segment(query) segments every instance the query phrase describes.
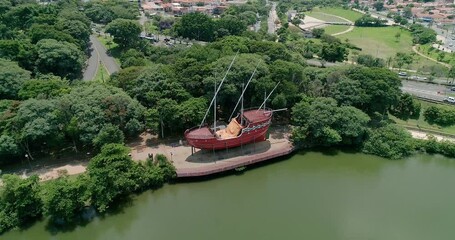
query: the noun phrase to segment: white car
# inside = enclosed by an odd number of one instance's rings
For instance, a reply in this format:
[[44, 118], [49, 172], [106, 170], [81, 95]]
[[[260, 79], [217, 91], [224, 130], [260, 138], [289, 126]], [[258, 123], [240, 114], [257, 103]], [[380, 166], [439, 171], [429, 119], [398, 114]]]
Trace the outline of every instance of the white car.
[[446, 102], [450, 103], [455, 104], [455, 98], [453, 97], [448, 97], [444, 99], [444, 102]]

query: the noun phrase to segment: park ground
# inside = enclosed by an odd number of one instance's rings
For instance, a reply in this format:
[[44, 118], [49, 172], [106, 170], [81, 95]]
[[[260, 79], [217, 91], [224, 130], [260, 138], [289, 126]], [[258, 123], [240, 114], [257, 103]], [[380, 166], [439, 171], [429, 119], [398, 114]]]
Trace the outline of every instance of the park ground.
[[[356, 51], [350, 51], [349, 60], [352, 61], [357, 54], [368, 54], [386, 60], [395, 56], [399, 52], [414, 54], [414, 63], [408, 66], [403, 67], [420, 72], [429, 72], [434, 69], [444, 75], [447, 70], [444, 66], [414, 53], [411, 33], [407, 30], [397, 26], [390, 26], [386, 27], [356, 27], [351, 31], [342, 34], [337, 36], [341, 40], [349, 42], [362, 49], [360, 52]], [[313, 11], [304, 13], [308, 16], [325, 21], [330, 21], [343, 22], [344, 20], [335, 16], [337, 16], [348, 19], [353, 22], [362, 16], [362, 14], [351, 10], [339, 8], [315, 8]], [[347, 30], [350, 26], [338, 25], [329, 25], [324, 27], [326, 33], [331, 35], [343, 32]], [[424, 45], [420, 51], [431, 58], [436, 59], [438, 54], [437, 50], [429, 51], [430, 46]], [[445, 54], [446, 61], [455, 62], [453, 54]]]
[[394, 121], [399, 125], [408, 128], [418, 130], [425, 132], [429, 132], [434, 134], [447, 135], [455, 135], [455, 125], [451, 126], [444, 127], [433, 124], [430, 124], [424, 120], [423, 114], [427, 108], [431, 106], [444, 107], [451, 109], [453, 109], [453, 106], [444, 105], [433, 103], [423, 101], [419, 101], [421, 104], [421, 113], [419, 119], [410, 119], [406, 121], [397, 118], [389, 114], [390, 119]]

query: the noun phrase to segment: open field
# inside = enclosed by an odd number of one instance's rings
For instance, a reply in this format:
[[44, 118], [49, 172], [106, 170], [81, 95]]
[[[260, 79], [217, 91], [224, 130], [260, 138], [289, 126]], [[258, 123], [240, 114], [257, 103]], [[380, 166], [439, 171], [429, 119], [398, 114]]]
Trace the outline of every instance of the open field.
[[[350, 28], [348, 27], [350, 26], [342, 25], [329, 25], [324, 27], [325, 33], [330, 35], [333, 34], [345, 31]], [[342, 38], [344, 34], [343, 35], [339, 35], [340, 38]]]
[[323, 21], [330, 22], [348, 22], [343, 19], [335, 16], [327, 15], [322, 12], [307, 12], [306, 15]]
[[[395, 56], [397, 52], [412, 53], [412, 37], [410, 32], [399, 27], [356, 27], [354, 30], [345, 34], [338, 36], [342, 40], [348, 39], [350, 43], [351, 43], [362, 49], [361, 54], [367, 54], [384, 59]], [[436, 63], [417, 55], [414, 58], [414, 63], [409, 66], [404, 66], [404, 68], [408, 68], [424, 72], [430, 72], [430, 69], [436, 68], [440, 71], [444, 71], [438, 63]], [[400, 33], [400, 37], [398, 39], [394, 36], [398, 33]]]
[[[405, 126], [409, 126], [415, 128], [419, 128], [423, 130], [429, 130], [437, 132], [444, 134], [450, 134], [455, 135], [455, 126], [443, 127], [436, 125], [432, 125], [426, 122], [423, 115], [424, 111], [430, 106], [432, 106], [436, 105], [440, 107], [445, 105], [440, 105], [438, 104], [421, 101], [421, 107], [422, 105], [421, 111], [420, 118], [416, 120], [415, 119], [411, 119], [407, 121], [404, 121], [397, 118], [391, 115], [389, 115], [390, 119], [394, 120], [398, 125]], [[455, 108], [455, 107], [449, 106], [445, 106], [448, 108]]]
[[334, 15], [342, 17], [354, 22], [355, 21], [361, 17], [362, 17], [363, 14], [351, 10], [339, 8], [316, 8], [312, 10], [314, 11], [308, 12], [308, 13], [310, 17], [312, 13], [313, 14], [320, 12]]
[[[352, 31], [338, 37], [344, 40], [345, 39], [349, 39], [349, 43], [350, 42], [359, 47], [362, 48], [362, 52], [366, 54], [370, 54], [377, 57], [385, 59], [391, 56], [395, 56], [397, 52], [412, 52], [412, 38], [410, 32], [409, 32], [398, 27], [357, 27]], [[397, 40], [394, 36], [398, 33], [400, 33], [401, 37]]]

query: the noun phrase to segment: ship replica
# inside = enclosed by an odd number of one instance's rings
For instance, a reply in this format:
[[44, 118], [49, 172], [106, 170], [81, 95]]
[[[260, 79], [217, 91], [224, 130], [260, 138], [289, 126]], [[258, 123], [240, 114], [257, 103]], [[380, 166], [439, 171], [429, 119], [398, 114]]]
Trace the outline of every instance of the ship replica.
[[[278, 83], [265, 99], [259, 108], [253, 108], [245, 110], [243, 108], [243, 97], [246, 90], [257, 70], [256, 68], [247, 83], [243, 88], [242, 93], [230, 117], [229, 116], [230, 121], [227, 126], [222, 124], [217, 126], [216, 117], [216, 98], [237, 56], [237, 54], [232, 61], [219, 86], [217, 87], [215, 82], [215, 93], [203, 119], [200, 125], [186, 130], [184, 134], [189, 145], [195, 148], [209, 150], [218, 150], [232, 148], [251, 143], [261, 142], [266, 140], [266, 134], [271, 123], [273, 112], [285, 110], [285, 109], [273, 110], [265, 107], [267, 99], [269, 98], [278, 85]], [[213, 104], [214, 118], [214, 125], [204, 124], [206, 117], [212, 106]], [[240, 112], [236, 117], [232, 118], [233, 114], [238, 106], [241, 101], [241, 107]]]

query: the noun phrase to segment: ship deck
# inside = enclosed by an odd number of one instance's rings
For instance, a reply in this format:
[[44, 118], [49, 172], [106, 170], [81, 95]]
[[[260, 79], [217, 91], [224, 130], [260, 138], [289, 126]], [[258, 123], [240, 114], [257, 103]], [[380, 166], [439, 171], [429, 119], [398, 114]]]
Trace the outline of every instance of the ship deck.
[[171, 144], [162, 144], [158, 146], [141, 149], [134, 149], [132, 153], [134, 159], [139, 160], [147, 159], [148, 154], [163, 154], [167, 156], [176, 169], [178, 178], [205, 176], [226, 171], [283, 156], [290, 154], [295, 149], [289, 139], [289, 129], [284, 127], [280, 128], [270, 128], [270, 137], [265, 141], [226, 150], [213, 151], [209, 150], [198, 150], [192, 154], [191, 147], [186, 145], [177, 143]]

